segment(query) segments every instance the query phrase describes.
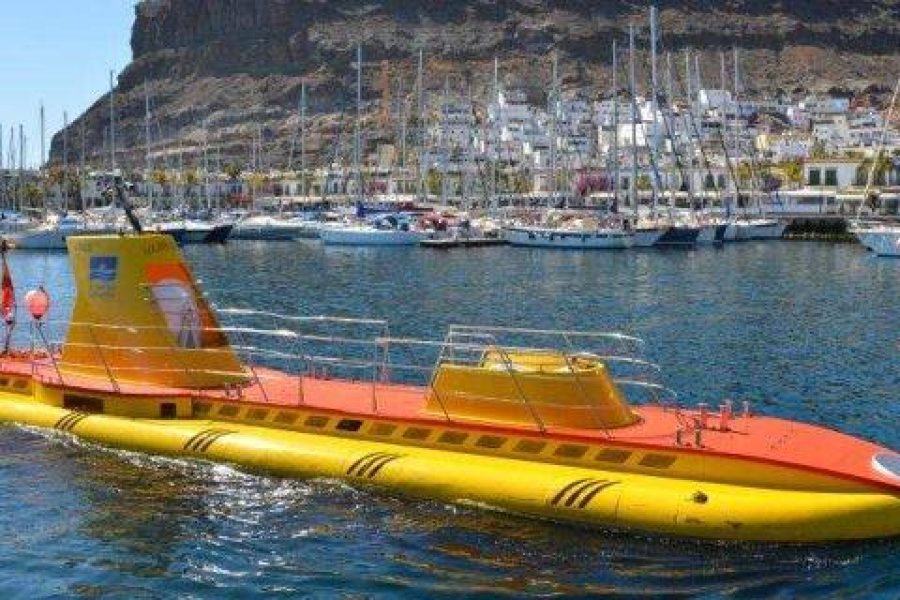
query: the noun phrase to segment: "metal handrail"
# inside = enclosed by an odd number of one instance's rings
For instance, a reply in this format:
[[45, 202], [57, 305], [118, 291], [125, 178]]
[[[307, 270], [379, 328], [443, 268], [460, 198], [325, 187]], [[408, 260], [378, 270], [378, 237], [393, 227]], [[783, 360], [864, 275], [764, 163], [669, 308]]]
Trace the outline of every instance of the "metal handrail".
[[566, 335], [574, 337], [596, 337], [633, 342], [639, 344], [645, 344], [643, 339], [633, 336], [616, 332], [596, 331], [560, 330], [495, 326], [482, 326], [451, 324], [448, 328], [452, 331], [467, 332], [495, 332], [517, 334], [544, 335], [561, 336]]
[[[349, 375], [371, 369], [371, 376], [363, 376], [356, 381], [372, 381], [372, 412], [380, 411], [376, 388], [385, 382], [409, 383], [430, 390], [448, 422], [454, 420], [434, 384], [440, 365], [450, 363], [475, 366], [482, 364], [487, 354], [493, 352], [515, 388], [517, 398], [493, 399], [521, 403], [542, 433], [547, 429], [534, 404], [526, 397], [518, 367], [511, 358], [511, 352], [556, 353], [565, 361], [564, 367], [575, 379], [586, 407], [599, 408], [591, 400], [581, 380], [578, 359], [596, 360], [610, 367], [612, 379], [617, 385], [648, 390], [650, 400], [659, 402], [662, 397], [678, 402], [676, 392], [654, 381], [663, 369], [640, 356], [645, 343], [641, 338], [621, 333], [602, 331], [582, 331], [493, 326], [450, 325], [444, 340], [424, 340], [391, 335], [387, 321], [379, 319], [319, 316], [294, 316], [243, 308], [224, 308], [216, 311], [234, 321], [219, 327], [195, 327], [192, 331], [233, 336], [234, 343], [216, 347], [181, 348], [167, 326], [65, 322], [67, 329], [87, 327], [93, 342], [63, 342], [62, 346], [92, 346], [100, 357], [100, 365], [80, 365], [85, 369], [104, 370], [113, 388], [117, 388], [116, 372], [126, 379], [131, 371], [184, 372], [189, 377], [205, 374], [248, 377], [243, 386], [258, 387], [264, 398], [268, 398], [267, 382], [274, 378], [265, 369], [256, 370], [254, 359], [296, 365], [285, 372], [296, 377], [298, 402], [304, 402], [304, 380], [327, 374], [334, 369]], [[114, 367], [107, 362], [104, 352], [171, 352], [173, 368]], [[178, 351], [212, 354], [234, 351], [245, 361], [245, 368], [238, 372], [194, 369]], [[142, 332], [156, 330], [165, 332], [163, 345], [153, 344], [137, 345], [102, 343], [95, 331], [125, 331], [130, 335], [110, 337], [117, 340], [139, 339]], [[503, 344], [497, 339], [505, 335], [518, 337], [516, 343], [543, 336], [556, 336], [555, 345]], [[260, 328], [257, 323], [240, 323], [246, 318], [271, 319], [273, 328]], [[74, 363], [57, 363], [56, 356], [50, 353], [58, 378], [62, 380], [61, 368], [76, 368]], [[584, 346], [601, 346], [606, 351], [588, 352]], [[45, 347], [53, 348], [44, 338]]]

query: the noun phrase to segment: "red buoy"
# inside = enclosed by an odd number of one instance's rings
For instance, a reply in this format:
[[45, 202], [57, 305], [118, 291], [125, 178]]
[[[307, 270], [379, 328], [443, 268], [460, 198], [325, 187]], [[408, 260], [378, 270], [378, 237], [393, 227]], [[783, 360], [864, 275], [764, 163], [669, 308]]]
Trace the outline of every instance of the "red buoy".
[[50, 300], [49, 296], [42, 286], [37, 289], [29, 291], [25, 296], [25, 303], [28, 311], [35, 320], [41, 320], [48, 312], [50, 305]]

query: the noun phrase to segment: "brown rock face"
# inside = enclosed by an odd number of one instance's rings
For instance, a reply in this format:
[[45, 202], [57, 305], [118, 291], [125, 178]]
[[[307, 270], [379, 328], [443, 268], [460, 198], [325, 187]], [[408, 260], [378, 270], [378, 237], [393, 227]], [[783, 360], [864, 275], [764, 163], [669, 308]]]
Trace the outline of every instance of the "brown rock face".
[[[187, 164], [199, 164], [202, 146], [207, 145], [209, 159], [248, 164], [254, 139], [261, 138], [262, 162], [274, 167], [285, 167], [297, 129], [297, 109], [301, 79], [306, 78], [309, 92], [310, 131], [307, 144], [315, 162], [348, 157], [355, 99], [353, 66], [356, 43], [364, 45], [364, 91], [367, 147], [394, 136], [400, 86], [407, 104], [414, 108], [415, 55], [421, 47], [426, 55], [426, 90], [433, 100], [446, 83], [457, 93], [483, 95], [490, 83], [493, 56], [500, 57], [503, 80], [539, 101], [547, 91], [552, 51], [559, 53], [564, 88], [583, 88], [590, 96], [607, 92], [612, 37], [624, 45], [628, 22], [639, 25], [639, 47], [648, 46], [647, 11], [641, 2], [583, 0], [323, 0], [145, 0], [137, 5], [132, 34], [133, 61], [118, 78], [116, 138], [119, 164], [143, 165], [145, 149], [144, 101], [149, 94], [152, 111], [150, 144], [155, 166], [175, 163], [179, 148]], [[742, 79], [748, 93], [767, 94], [890, 86], [900, 69], [900, 0], [725, 0], [664, 0], [659, 2], [663, 50], [680, 51], [688, 47], [702, 53], [702, 81], [719, 85], [719, 49], [743, 48]], [[89, 161], [98, 166], [105, 164], [109, 97], [102, 98], [70, 126], [70, 139], [80, 140], [83, 121]], [[52, 158], [61, 160], [62, 133], [53, 139]], [[640, 74], [646, 82], [646, 52], [640, 53]]]

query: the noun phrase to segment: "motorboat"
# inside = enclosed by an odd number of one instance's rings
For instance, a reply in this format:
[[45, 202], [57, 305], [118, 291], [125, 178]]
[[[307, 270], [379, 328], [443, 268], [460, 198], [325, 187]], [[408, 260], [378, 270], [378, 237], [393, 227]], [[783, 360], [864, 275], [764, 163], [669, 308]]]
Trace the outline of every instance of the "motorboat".
[[730, 222], [725, 234], [725, 240], [730, 241], [767, 240], [778, 239], [782, 239], [788, 223], [781, 222], [776, 219], [760, 217], [758, 218], [737, 218]]
[[72, 237], [115, 232], [117, 227], [108, 223], [94, 220], [79, 214], [67, 214], [65, 215], [52, 215], [43, 223], [39, 226], [14, 232], [8, 236], [15, 248], [34, 250], [67, 250], [67, 240]]
[[266, 241], [290, 241], [300, 238], [308, 238], [317, 237], [317, 232], [310, 233], [315, 222], [308, 218], [301, 218], [295, 217], [287, 218], [275, 215], [262, 214], [247, 217], [236, 222], [231, 235], [231, 239]]

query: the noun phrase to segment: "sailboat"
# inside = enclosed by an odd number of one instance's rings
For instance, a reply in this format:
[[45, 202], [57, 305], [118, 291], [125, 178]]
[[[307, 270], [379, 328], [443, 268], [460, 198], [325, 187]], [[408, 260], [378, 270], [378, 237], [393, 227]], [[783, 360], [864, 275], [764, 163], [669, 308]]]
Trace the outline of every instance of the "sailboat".
[[[652, 246], [659, 239], [660, 233], [656, 228], [633, 229], [630, 218], [617, 216], [618, 172], [618, 125], [617, 108], [618, 104], [617, 73], [617, 53], [615, 39], [613, 45], [613, 93], [614, 113], [614, 146], [612, 159], [615, 165], [613, 212], [609, 217], [573, 217], [552, 222], [556, 214], [547, 212], [544, 216], [545, 223], [540, 225], [515, 224], [504, 227], [504, 236], [512, 246], [588, 250], [618, 250], [641, 246], [645, 247]], [[557, 55], [553, 56], [553, 78], [551, 90], [551, 113], [555, 118], [558, 98]], [[551, 138], [551, 166], [552, 196], [556, 195], [556, 173], [554, 155], [556, 140], [555, 131]], [[637, 215], [637, 198], [632, 194], [632, 200]]]
[[319, 237], [324, 245], [365, 246], [414, 246], [429, 237], [429, 233], [419, 228], [413, 223], [399, 215], [389, 218], [384, 215], [373, 221], [365, 221], [365, 208], [361, 169], [361, 155], [362, 151], [360, 135], [362, 95], [362, 45], [357, 45], [356, 78], [357, 105], [353, 151], [357, 218], [344, 223], [331, 225], [319, 229]]
[[[892, 257], [900, 257], [900, 226], [881, 223], [867, 223], [860, 221], [859, 216], [863, 205], [860, 205], [855, 222], [851, 224], [850, 230], [865, 247], [879, 256]], [[864, 196], [866, 199], [870, 198], [871, 188], [874, 182], [875, 173], [879, 160], [882, 156], [887, 137], [887, 131], [892, 119], [895, 105], [900, 89], [900, 78], [898, 78], [884, 121], [880, 143], [869, 170]]]

